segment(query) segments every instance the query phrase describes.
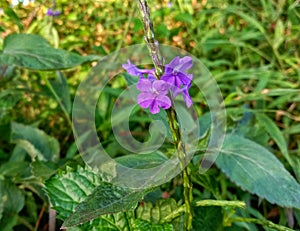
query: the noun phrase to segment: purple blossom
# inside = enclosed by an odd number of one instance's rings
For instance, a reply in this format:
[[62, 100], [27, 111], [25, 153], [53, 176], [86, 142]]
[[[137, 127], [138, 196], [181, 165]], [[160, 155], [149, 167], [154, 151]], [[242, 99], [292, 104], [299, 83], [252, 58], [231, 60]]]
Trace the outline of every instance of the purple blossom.
[[137, 101], [139, 105], [143, 108], [149, 108], [149, 109], [152, 114], [156, 114], [160, 112], [160, 108], [167, 109], [171, 107], [171, 101], [169, 97], [167, 95], [169, 91], [169, 84], [162, 80], [156, 80], [152, 81], [148, 79], [140, 79], [136, 86], [139, 91], [141, 91], [141, 92], [137, 97]]
[[184, 72], [192, 67], [192, 58], [188, 56], [181, 58], [177, 55], [170, 63], [165, 66], [165, 71], [161, 79], [167, 82], [171, 85], [171, 91], [173, 92], [173, 96], [175, 97], [180, 94], [182, 94], [184, 100], [188, 108], [193, 104], [192, 100], [189, 94], [189, 90], [191, 86], [193, 75]]
[[176, 56], [170, 63], [165, 66], [165, 71], [161, 79], [162, 80], [166, 81], [175, 86], [179, 88], [183, 85], [189, 85], [192, 80], [193, 76], [192, 74], [188, 74], [183, 72], [192, 67], [192, 58], [187, 56], [183, 57], [181, 60], [179, 56]]
[[48, 9], [46, 14], [49, 16], [58, 16], [62, 13], [59, 11], [55, 11], [51, 9]]
[[171, 107], [171, 101], [168, 95], [170, 93], [171, 96], [176, 97], [180, 94], [182, 95], [187, 107], [190, 107], [193, 103], [191, 98], [189, 94], [189, 90], [192, 83], [193, 75], [185, 72], [192, 67], [192, 58], [188, 56], [181, 58], [177, 55], [169, 64], [165, 65], [165, 69], [163, 75], [159, 81], [155, 76], [155, 69], [140, 69], [138, 68], [128, 60], [128, 64], [123, 64], [122, 67], [131, 75], [141, 77], [137, 85], [137, 89], [142, 92], [138, 95], [137, 100], [138, 104], [143, 108], [149, 108], [151, 113], [155, 114], [159, 112], [160, 108], [167, 109]]

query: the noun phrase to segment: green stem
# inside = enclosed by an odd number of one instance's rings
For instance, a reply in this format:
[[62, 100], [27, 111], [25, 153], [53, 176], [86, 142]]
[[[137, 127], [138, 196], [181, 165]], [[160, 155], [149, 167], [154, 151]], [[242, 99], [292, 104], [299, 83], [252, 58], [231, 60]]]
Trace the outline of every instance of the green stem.
[[246, 206], [245, 202], [241, 201], [236, 201], [218, 200], [212, 200], [208, 199], [206, 200], [202, 200], [194, 202], [195, 206], [218, 206], [225, 207], [223, 206], [234, 207], [245, 208]]
[[63, 112], [64, 113], [68, 123], [70, 126], [71, 128], [72, 126], [72, 122], [70, 118], [69, 113], [68, 114], [67, 110], [63, 104], [60, 98], [57, 94], [56, 91], [55, 91], [47, 77], [43, 76], [43, 80], [44, 80], [47, 86], [51, 92], [54, 96], [56, 100], [60, 106]]
[[[192, 202], [193, 198], [192, 193], [192, 184], [190, 178], [190, 169], [185, 167], [187, 166], [186, 159], [186, 155], [185, 148], [181, 141], [181, 136], [180, 127], [176, 113], [173, 107], [167, 110], [168, 121], [171, 131], [172, 135], [177, 152], [180, 163], [180, 167], [182, 171], [183, 181], [185, 206], [185, 210], [186, 214], [185, 221], [186, 230], [192, 230]], [[145, 40], [151, 55], [152, 61], [155, 67], [157, 80], [158, 78], [159, 80], [163, 73], [164, 67], [164, 59], [160, 51], [158, 42], [155, 38], [154, 34], [153, 25], [150, 16], [150, 11], [146, 0], [139, 0], [139, 6], [142, 16], [142, 20], [144, 28], [145, 34]]]
[[272, 222], [267, 220], [263, 220], [252, 218], [251, 218], [236, 217], [231, 219], [232, 222], [243, 222], [259, 224], [260, 225], [275, 229], [279, 231], [293, 231], [295, 230], [279, 225], [275, 224]]
[[18, 222], [22, 224], [31, 231], [32, 231], [36, 230], [34, 228], [27, 220], [20, 216], [17, 217]]

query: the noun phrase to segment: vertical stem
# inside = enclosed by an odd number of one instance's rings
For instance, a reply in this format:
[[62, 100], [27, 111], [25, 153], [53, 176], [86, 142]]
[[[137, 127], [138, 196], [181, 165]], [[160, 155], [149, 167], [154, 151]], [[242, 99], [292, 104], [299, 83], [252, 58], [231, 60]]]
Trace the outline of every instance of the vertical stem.
[[[181, 136], [180, 127], [176, 113], [173, 107], [167, 110], [168, 122], [170, 127], [180, 163], [180, 167], [182, 171], [184, 192], [185, 208], [185, 222], [186, 230], [192, 230], [192, 209], [191, 204], [193, 199], [192, 194], [192, 184], [190, 178], [190, 173], [189, 169], [184, 166], [187, 166], [186, 159], [186, 153], [185, 148], [181, 141]], [[142, 15], [142, 19], [145, 33], [145, 37], [144, 38], [148, 47], [149, 51], [151, 55], [152, 61], [155, 67], [157, 80], [158, 78], [159, 80], [163, 73], [164, 69], [164, 61], [163, 57], [160, 52], [159, 47], [158, 41], [155, 39], [152, 21], [151, 22], [150, 15], [150, 11], [146, 0], [138, 0], [140, 9]]]

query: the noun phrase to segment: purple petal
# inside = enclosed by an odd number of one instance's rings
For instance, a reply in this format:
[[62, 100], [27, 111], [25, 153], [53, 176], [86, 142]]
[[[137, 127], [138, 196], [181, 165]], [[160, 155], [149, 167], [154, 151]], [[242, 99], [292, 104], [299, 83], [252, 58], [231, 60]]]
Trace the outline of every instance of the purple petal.
[[170, 84], [175, 86], [176, 82], [176, 78], [175, 75], [169, 73], [165, 73], [161, 78], [161, 80], [163, 80], [169, 83]]
[[157, 80], [157, 79], [154, 74], [150, 73], [148, 75], [148, 79], [151, 81]]
[[182, 95], [187, 107], [189, 108], [193, 103], [192, 99], [191, 98], [188, 91], [189, 91], [190, 86], [191, 88], [191, 82], [189, 85], [185, 86], [181, 89], [178, 88], [174, 89], [173, 94], [174, 97], [177, 97], [177, 95], [182, 94]]
[[[192, 79], [191, 80], [192, 76], [190, 76], [190, 75], [183, 72], [178, 72], [176, 77], [177, 81], [178, 84], [187, 85], [189, 85], [191, 83]], [[176, 86], [178, 86], [177, 84]]]
[[153, 101], [149, 108], [149, 109], [152, 114], [156, 114], [159, 113], [160, 109], [158, 105], [158, 102], [157, 101]]
[[151, 93], [140, 93], [137, 97], [137, 101], [139, 105], [143, 108], [147, 108], [151, 106], [150, 105], [154, 102], [152, 101], [155, 101], [155, 95]]
[[178, 56], [174, 58], [170, 63], [166, 65], [167, 67], [175, 69], [177, 65], [178, 66], [180, 63], [180, 57]]
[[192, 74], [188, 74], [184, 72], [170, 72], [169, 70], [165, 72], [161, 78], [161, 80], [163, 80], [174, 86], [179, 87], [182, 85], [187, 85], [191, 83], [193, 76]]
[[161, 95], [165, 95], [168, 94], [168, 91], [170, 87], [168, 83], [166, 81], [162, 80], [155, 80], [152, 85], [152, 88], [154, 92], [156, 92]]
[[189, 108], [193, 103], [193, 102], [188, 92], [183, 92], [183, 94], [182, 95], [187, 107]]
[[187, 70], [191, 68], [193, 64], [192, 62], [192, 58], [188, 56], [183, 57], [180, 61], [180, 65], [178, 65], [177, 69], [181, 71], [183, 71]]
[[148, 79], [141, 78], [138, 82], [136, 86], [137, 89], [142, 92], [150, 92], [148, 93], [152, 92], [152, 81], [151, 81]]
[[170, 108], [171, 106], [171, 101], [169, 97], [164, 95], [158, 95], [155, 100], [161, 108], [166, 109]]
[[128, 64], [123, 64], [122, 67], [126, 70], [128, 74], [135, 76], [140, 76], [141, 78], [141, 73], [139, 69], [133, 64], [131, 64], [130, 60], [128, 60]]

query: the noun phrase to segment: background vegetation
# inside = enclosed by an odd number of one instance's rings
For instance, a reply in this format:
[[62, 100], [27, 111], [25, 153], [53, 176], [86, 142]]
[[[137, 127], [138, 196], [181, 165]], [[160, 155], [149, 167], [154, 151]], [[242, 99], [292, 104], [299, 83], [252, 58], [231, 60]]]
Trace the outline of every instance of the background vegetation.
[[[0, 230], [46, 230], [53, 222], [53, 211], [49, 213], [49, 202], [43, 190], [45, 179], [69, 166], [75, 168], [82, 163], [76, 148], [70, 124], [71, 103], [78, 85], [87, 75], [91, 67], [96, 64], [98, 58], [126, 46], [143, 42], [143, 29], [136, 1], [98, 1], [84, 0], [72, 1], [62, 0], [53, 5], [52, 1], [35, 1], [25, 6], [21, 3], [14, 6], [4, 0], [0, 4], [0, 49], [4, 48], [4, 39], [9, 35], [15, 33], [31, 33], [40, 35], [50, 42], [53, 47], [75, 52], [83, 56], [95, 55], [84, 64], [61, 71], [36, 71], [14, 66], [0, 65], [0, 193], [3, 202], [0, 206]], [[175, 46], [186, 50], [200, 59], [209, 69], [220, 86], [225, 101], [228, 118], [228, 128], [262, 145], [272, 152], [295, 178], [300, 181], [300, 58], [300, 2], [291, 0], [273, 0], [245, 1], [241, 0], [211, 1], [155, 1], [149, 2], [156, 35], [160, 43]], [[217, 167], [213, 167], [206, 175], [194, 179], [194, 193], [200, 199], [215, 198], [225, 200], [238, 200], [245, 201], [247, 205], [246, 209], [236, 210], [240, 216], [267, 219], [274, 223], [300, 230], [300, 210], [278, 206], [245, 191], [230, 181]], [[202, 225], [203, 230], [273, 230], [265, 226], [243, 222], [233, 222], [228, 219], [234, 211], [228, 206], [220, 210], [216, 206], [204, 211], [201, 206], [195, 213], [195, 222]], [[27, 128], [32, 137], [40, 136], [44, 138], [44, 143], [39, 144], [41, 149], [45, 143], [50, 144], [49, 158], [44, 162], [30, 155], [30, 151], [17, 142], [20, 129], [25, 132]], [[108, 115], [99, 113], [96, 122], [100, 137], [107, 140], [106, 147], [112, 156], [122, 156], [125, 152], [118, 146], [105, 122]], [[179, 202], [181, 198], [181, 184], [175, 180], [157, 189], [155, 198], [169, 197]], [[125, 82], [117, 80], [109, 86], [111, 90], [105, 95], [102, 107], [111, 108], [118, 88], [127, 87]], [[192, 88], [191, 93], [199, 115], [203, 114], [208, 110], [197, 89]], [[45, 14], [50, 7], [62, 13], [54, 17]], [[30, 130], [26, 125], [39, 129]], [[62, 223], [57, 220], [57, 228]]]

